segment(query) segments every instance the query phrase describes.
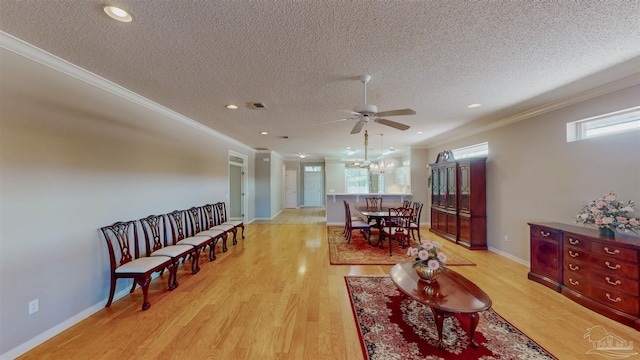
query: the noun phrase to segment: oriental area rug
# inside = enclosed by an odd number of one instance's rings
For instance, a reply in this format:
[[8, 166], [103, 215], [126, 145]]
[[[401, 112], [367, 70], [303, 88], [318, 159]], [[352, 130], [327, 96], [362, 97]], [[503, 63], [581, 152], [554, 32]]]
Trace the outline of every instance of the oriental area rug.
[[[327, 226], [327, 234], [329, 246], [329, 252], [330, 264], [335, 265], [394, 265], [398, 263], [411, 260], [407, 255], [407, 250], [402, 248], [396, 241], [392, 246], [392, 256], [389, 256], [388, 241], [385, 240], [382, 248], [372, 246], [358, 231], [354, 231], [352, 235], [351, 241], [348, 245], [342, 233], [343, 227], [337, 226]], [[452, 266], [475, 265], [473, 262], [451, 252], [445, 252], [447, 256], [447, 266]], [[374, 238], [379, 235], [373, 234]]]
[[388, 276], [344, 276], [347, 286], [364, 356], [367, 360], [398, 359], [421, 359], [438, 360], [458, 359], [557, 359], [491, 309], [479, 313], [480, 320], [474, 336], [479, 347], [475, 348], [470, 345], [469, 330], [469, 317], [459, 314], [445, 318], [443, 329], [443, 349], [437, 347], [438, 335], [432, 311], [428, 307], [402, 295]]

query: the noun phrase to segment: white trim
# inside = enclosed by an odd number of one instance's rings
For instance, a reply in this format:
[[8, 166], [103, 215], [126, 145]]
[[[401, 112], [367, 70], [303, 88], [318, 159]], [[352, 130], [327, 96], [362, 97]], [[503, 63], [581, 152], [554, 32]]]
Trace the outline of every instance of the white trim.
[[446, 133], [439, 135], [438, 138], [442, 137], [445, 139], [435, 143], [414, 147], [414, 149], [435, 147], [445, 145], [453, 141], [458, 140], [487, 131], [491, 130], [537, 116], [581, 102], [585, 101], [633, 86], [640, 85], [640, 78], [635, 74], [583, 92], [564, 99], [531, 109], [505, 118], [452, 137], [446, 137]]
[[[59, 334], [65, 330], [75, 325], [99, 311], [104, 309], [107, 301], [106, 299], [86, 309], [38, 335], [1, 355], [0, 356], [0, 360], [9, 360], [14, 359], [22, 355], [53, 337]], [[129, 293], [130, 285], [128, 285], [125, 289], [115, 294], [113, 301], [116, 301]]]
[[79, 80], [155, 112], [161, 115], [207, 133], [223, 140], [255, 152], [253, 148], [214, 130], [198, 122], [165, 107], [127, 89], [115, 83], [86, 70], [63, 59], [45, 51], [0, 30], [0, 47], [3, 48]]
[[503, 251], [496, 248], [490, 247], [488, 247], [488, 250], [504, 257], [509, 259], [526, 266], [530, 268], [530, 262]]

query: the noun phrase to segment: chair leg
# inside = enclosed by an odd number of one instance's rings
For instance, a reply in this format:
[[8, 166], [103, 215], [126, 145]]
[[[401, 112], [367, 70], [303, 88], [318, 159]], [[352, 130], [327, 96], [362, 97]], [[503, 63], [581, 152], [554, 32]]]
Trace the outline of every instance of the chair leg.
[[[116, 278], [112, 274], [111, 279], [110, 290], [109, 297], [107, 303], [105, 307], [110, 307], [111, 303], [112, 303], [115, 292], [116, 282]], [[134, 283], [135, 285], [135, 280]]]
[[218, 241], [217, 238], [207, 245], [209, 246], [209, 261], [213, 261], [216, 259], [215, 252], [215, 247]]
[[241, 229], [242, 229], [241, 231], [242, 239], [245, 239], [244, 231], [245, 229], [244, 224], [241, 224]]
[[148, 293], [149, 285], [151, 280], [150, 276], [145, 278], [140, 278], [136, 279], [136, 282], [141, 286], [143, 294], [143, 299], [142, 310], [146, 310], [150, 308], [151, 304], [148, 300]]
[[228, 248], [227, 247], [227, 241], [228, 235], [226, 232], [223, 237], [223, 252], [227, 252]]
[[191, 257], [191, 268], [192, 274], [195, 274], [200, 271], [199, 262], [200, 248], [195, 248], [195, 252]]
[[177, 271], [174, 271], [174, 269], [177, 270], [179, 263], [179, 259], [173, 259], [173, 264], [171, 268], [169, 271], [168, 288], [169, 290], [173, 290], [178, 287], [179, 283], [177, 281]]
[[133, 293], [135, 289], [137, 284], [135, 280], [134, 279], [132, 286], [130, 290], [130, 293]]
[[233, 239], [232, 244], [235, 245], [237, 244], [237, 228], [234, 227], [232, 231], [233, 235]]

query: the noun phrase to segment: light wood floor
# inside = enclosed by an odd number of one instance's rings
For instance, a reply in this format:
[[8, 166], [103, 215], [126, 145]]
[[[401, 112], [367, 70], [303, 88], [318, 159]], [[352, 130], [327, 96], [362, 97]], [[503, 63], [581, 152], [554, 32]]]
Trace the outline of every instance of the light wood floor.
[[302, 207], [304, 208], [290, 209], [283, 209], [283, 211], [271, 220], [258, 220], [254, 221], [254, 224], [326, 224], [326, 216], [325, 207]]
[[[329, 264], [325, 224], [281, 225], [264, 223], [247, 225], [246, 237], [211, 264], [203, 260], [201, 272], [193, 276], [184, 268], [179, 273], [180, 286], [174, 291], [165, 291], [165, 278], [154, 279], [150, 293], [151, 309], [141, 312], [141, 293], [139, 289], [27, 353], [19, 359], [322, 359], [363, 359], [344, 279], [344, 275], [387, 274], [391, 266], [333, 266]], [[476, 283], [491, 296], [496, 311], [560, 359], [588, 359], [586, 352], [593, 347], [583, 336], [588, 328], [597, 325], [635, 344], [637, 351], [640, 344], [640, 333], [597, 314], [534, 282], [527, 280], [527, 268], [494, 253], [483, 251], [471, 252], [444, 240], [446, 251], [458, 253], [478, 265], [453, 268]]]

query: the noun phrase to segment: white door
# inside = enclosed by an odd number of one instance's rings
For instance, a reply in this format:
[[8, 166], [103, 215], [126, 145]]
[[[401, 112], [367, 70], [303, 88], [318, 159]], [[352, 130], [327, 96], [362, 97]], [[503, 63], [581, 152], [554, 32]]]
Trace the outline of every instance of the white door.
[[319, 172], [305, 172], [304, 177], [304, 206], [323, 206], [323, 172], [317, 171]]
[[298, 201], [297, 196], [297, 170], [286, 170], [285, 175], [285, 208], [297, 208]]
[[228, 215], [230, 220], [243, 220], [243, 213], [242, 209], [243, 199], [244, 193], [242, 188], [243, 182], [243, 167], [232, 164], [230, 164], [229, 169], [229, 186], [230, 190], [229, 205], [229, 213]]

